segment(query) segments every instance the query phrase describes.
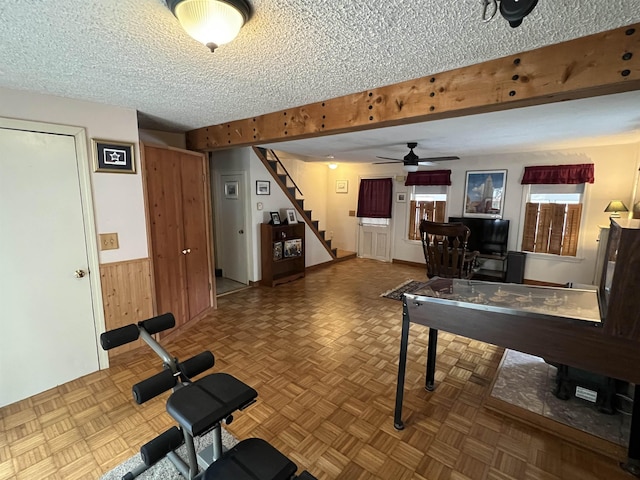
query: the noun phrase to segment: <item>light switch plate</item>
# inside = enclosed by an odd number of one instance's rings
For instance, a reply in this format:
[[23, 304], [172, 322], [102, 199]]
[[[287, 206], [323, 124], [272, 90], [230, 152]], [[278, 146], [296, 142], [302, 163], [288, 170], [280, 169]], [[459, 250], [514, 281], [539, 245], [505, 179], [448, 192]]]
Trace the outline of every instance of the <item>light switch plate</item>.
[[119, 248], [118, 235], [117, 233], [106, 233], [104, 234], [99, 234], [100, 250], [110, 250]]

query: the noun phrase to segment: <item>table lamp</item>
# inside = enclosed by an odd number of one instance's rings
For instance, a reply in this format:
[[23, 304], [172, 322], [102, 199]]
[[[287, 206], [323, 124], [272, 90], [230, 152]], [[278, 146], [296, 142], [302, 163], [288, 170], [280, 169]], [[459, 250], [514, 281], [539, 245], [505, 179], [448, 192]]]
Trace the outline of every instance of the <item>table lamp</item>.
[[612, 200], [607, 206], [604, 211], [607, 212], [612, 212], [609, 218], [619, 218], [620, 216], [619, 212], [628, 212], [628, 208], [626, 206], [622, 201], [618, 200]]

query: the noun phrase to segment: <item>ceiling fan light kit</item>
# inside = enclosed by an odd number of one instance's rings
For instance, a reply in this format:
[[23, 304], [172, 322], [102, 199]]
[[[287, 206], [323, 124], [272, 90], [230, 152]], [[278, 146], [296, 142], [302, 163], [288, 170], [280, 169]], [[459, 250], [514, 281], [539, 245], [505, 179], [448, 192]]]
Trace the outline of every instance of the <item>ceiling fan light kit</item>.
[[241, 28], [251, 16], [251, 7], [245, 0], [167, 0], [167, 5], [171, 10], [187, 33], [193, 38], [207, 46], [212, 52], [221, 45], [231, 42], [238, 34]]

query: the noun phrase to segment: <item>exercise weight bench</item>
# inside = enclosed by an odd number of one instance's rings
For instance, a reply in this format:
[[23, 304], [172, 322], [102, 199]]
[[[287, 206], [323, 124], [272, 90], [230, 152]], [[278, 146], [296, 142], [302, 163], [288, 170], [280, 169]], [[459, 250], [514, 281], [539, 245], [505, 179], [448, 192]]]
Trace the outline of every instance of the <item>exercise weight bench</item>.
[[[132, 389], [135, 402], [141, 404], [169, 390], [173, 390], [167, 401], [166, 408], [170, 416], [178, 423], [141, 447], [140, 452], [143, 463], [123, 476], [123, 480], [132, 480], [166, 456], [184, 478], [191, 480], [294, 480], [315, 479], [307, 471], [296, 477], [297, 465], [265, 441], [255, 438], [243, 440], [228, 452], [223, 452], [221, 433], [221, 422], [231, 423], [234, 412], [243, 410], [255, 402], [258, 394], [255, 390], [229, 374], [223, 373], [212, 373], [192, 382], [193, 377], [213, 367], [215, 360], [211, 352], [203, 352], [184, 362], [180, 362], [169, 354], [151, 335], [175, 326], [175, 320], [171, 312], [141, 322], [103, 333], [100, 338], [103, 349], [107, 350], [142, 338], [163, 361], [163, 371], [134, 385]], [[194, 438], [210, 432], [214, 435], [212, 444], [196, 454]], [[183, 444], [186, 450], [186, 461], [174, 451]]]

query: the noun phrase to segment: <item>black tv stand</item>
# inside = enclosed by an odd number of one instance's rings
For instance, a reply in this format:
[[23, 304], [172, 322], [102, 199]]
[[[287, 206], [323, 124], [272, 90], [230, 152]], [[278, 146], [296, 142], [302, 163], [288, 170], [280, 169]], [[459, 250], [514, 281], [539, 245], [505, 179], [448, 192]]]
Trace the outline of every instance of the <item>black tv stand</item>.
[[[480, 280], [498, 282], [504, 282], [506, 277], [507, 259], [507, 255], [495, 254], [486, 254], [480, 253], [477, 258], [477, 266], [474, 270], [473, 279]], [[490, 262], [494, 265], [485, 265]]]

